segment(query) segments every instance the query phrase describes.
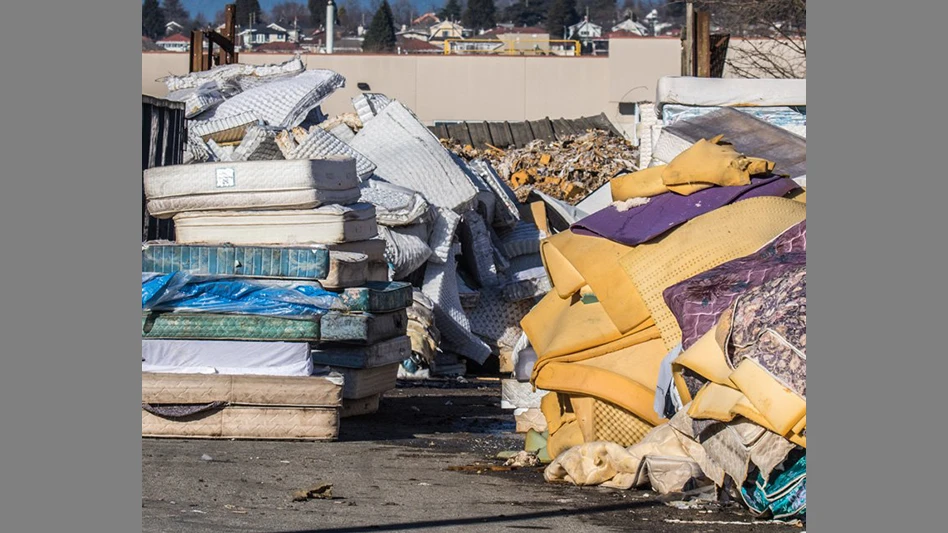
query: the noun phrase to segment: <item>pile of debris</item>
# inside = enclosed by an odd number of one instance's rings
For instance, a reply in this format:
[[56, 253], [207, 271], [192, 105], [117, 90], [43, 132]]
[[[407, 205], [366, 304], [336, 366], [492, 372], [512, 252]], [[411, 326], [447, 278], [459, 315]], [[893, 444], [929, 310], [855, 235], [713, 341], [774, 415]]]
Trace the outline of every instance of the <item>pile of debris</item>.
[[524, 451], [542, 451], [552, 459], [544, 472], [547, 480], [625, 488], [645, 486], [664, 494], [700, 489], [724, 489], [758, 515], [785, 520], [806, 519], [806, 141], [785, 127], [787, 112], [775, 124], [747, 111], [721, 107], [693, 110], [662, 126], [644, 169], [614, 177], [607, 184], [608, 203], [542, 241], [541, 254], [552, 288], [520, 323], [525, 331], [513, 354], [516, 381], [504, 381], [502, 401], [539, 442]]
[[562, 201], [574, 205], [616, 176], [636, 169], [637, 151], [628, 141], [603, 130], [590, 130], [585, 133], [567, 136], [563, 139], [549, 142], [537, 138], [522, 148], [503, 149], [488, 146], [481, 150], [451, 139], [442, 139], [442, 143], [450, 150], [466, 160], [482, 159], [487, 160], [514, 191], [519, 201], [526, 202], [530, 192], [535, 190]]
[[[313, 361], [344, 377], [342, 412], [377, 410], [379, 394], [394, 385], [394, 379], [464, 375], [467, 363], [483, 365], [492, 357], [507, 360], [522, 332], [519, 322], [550, 287], [539, 253], [539, 241], [550, 234], [543, 200], [524, 206], [487, 160], [458, 158], [401, 102], [376, 93], [364, 93], [353, 99], [353, 111], [333, 117], [324, 116], [319, 105], [346, 81], [330, 70], [307, 70], [297, 58], [278, 65], [224, 65], [208, 71], [164, 78], [171, 99], [185, 103], [187, 123], [185, 164], [146, 171], [145, 190], [150, 215], [174, 221], [176, 243], [143, 243], [143, 274], [216, 276], [221, 285], [207, 294], [238, 291], [232, 276], [243, 276], [241, 292], [270, 294], [261, 284], [278, 284], [277, 301], [255, 301], [253, 306], [219, 308], [217, 300], [200, 312], [251, 316], [319, 293], [331, 305], [304, 316], [290, 312], [279, 319], [319, 321], [322, 325], [300, 338], [267, 337], [271, 340], [310, 342]], [[257, 341], [234, 332], [250, 332], [260, 337], [259, 325], [235, 324], [249, 319], [238, 317], [226, 340], [208, 331], [200, 340]], [[265, 361], [241, 367], [247, 373], [267, 373]], [[185, 336], [206, 325], [201, 320], [175, 333]], [[182, 311], [152, 308], [143, 291], [143, 311]], [[238, 349], [241, 345], [217, 345], [218, 352]], [[143, 338], [165, 340], [143, 329]], [[225, 374], [218, 364], [203, 365]], [[280, 327], [271, 319], [266, 328]]]

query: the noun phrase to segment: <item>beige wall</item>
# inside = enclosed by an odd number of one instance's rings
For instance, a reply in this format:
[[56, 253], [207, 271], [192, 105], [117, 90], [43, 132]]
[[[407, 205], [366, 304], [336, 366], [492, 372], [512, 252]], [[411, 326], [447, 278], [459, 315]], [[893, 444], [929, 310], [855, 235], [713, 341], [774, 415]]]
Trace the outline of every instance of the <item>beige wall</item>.
[[[339, 72], [347, 79], [346, 87], [337, 91], [323, 105], [324, 112], [330, 115], [351, 111], [351, 98], [361, 93], [356, 83], [367, 82], [372, 90], [402, 101], [427, 124], [437, 120], [533, 120], [541, 118], [573, 118], [604, 113], [621, 128], [632, 121], [632, 117], [618, 115], [618, 102], [654, 101], [656, 81], [663, 76], [680, 74], [680, 41], [675, 38], [653, 38], [649, 39], [615, 39], [610, 42], [610, 54], [606, 57], [455, 56], [387, 55], [302, 55], [307, 68], [326, 68]], [[155, 79], [170, 74], [184, 75], [188, 69], [188, 54], [148, 52], [142, 54], [142, 93], [160, 97], [166, 94], [165, 85]], [[258, 64], [282, 62], [293, 57], [288, 55], [243, 53], [240, 58], [241, 63]]]

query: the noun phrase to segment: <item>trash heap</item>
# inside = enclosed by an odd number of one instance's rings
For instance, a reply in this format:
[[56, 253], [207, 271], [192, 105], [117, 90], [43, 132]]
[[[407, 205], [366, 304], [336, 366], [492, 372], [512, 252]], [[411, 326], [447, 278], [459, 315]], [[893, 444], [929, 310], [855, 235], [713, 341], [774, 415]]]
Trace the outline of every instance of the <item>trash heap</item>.
[[[504, 382], [504, 407], [516, 409], [528, 434], [528, 451], [552, 459], [544, 471], [546, 480], [621, 488], [648, 487], [663, 494], [705, 489], [727, 491], [755, 514], [785, 520], [806, 519], [806, 219], [805, 139], [747, 113], [725, 108], [678, 119], [660, 132], [667, 137], [659, 160], [609, 181], [612, 203], [541, 241], [541, 257], [552, 288], [521, 321], [524, 333], [513, 354], [517, 384]], [[524, 416], [539, 407], [542, 423]]]
[[574, 205], [617, 175], [636, 169], [637, 151], [628, 141], [601, 130], [590, 130], [585, 133], [567, 136], [563, 139], [549, 142], [539, 139], [532, 141], [524, 148], [503, 150], [495, 147], [487, 147], [481, 150], [450, 139], [442, 139], [442, 143], [453, 152], [466, 160], [483, 159], [489, 162], [512, 189], [520, 202], [526, 203], [531, 191], [539, 191], [551, 197]]
[[[256, 288], [246, 291], [270, 293], [254, 284], [279, 282], [280, 288], [332, 300], [332, 305], [318, 311], [319, 336], [308, 339], [314, 368], [326, 367], [344, 377], [343, 414], [376, 410], [379, 394], [396, 385], [394, 380], [463, 375], [469, 363], [483, 365], [493, 356], [507, 361], [522, 332], [520, 321], [550, 287], [540, 256], [539, 240], [549, 234], [542, 201], [523, 206], [486, 159], [465, 160], [449, 152], [403, 103], [368, 92], [353, 99], [353, 112], [327, 118], [318, 106], [346, 80], [329, 70], [307, 70], [297, 58], [274, 66], [225, 65], [203, 72], [165, 78], [169, 99], [185, 102], [187, 119], [186, 164], [152, 169], [145, 173], [145, 191], [151, 216], [174, 219], [175, 243], [143, 243], [143, 272], [223, 276], [231, 284], [235, 275]], [[327, 269], [296, 270], [304, 252], [326, 255]], [[280, 316], [284, 320], [298, 320], [301, 316]], [[227, 340], [256, 341], [245, 336]]]

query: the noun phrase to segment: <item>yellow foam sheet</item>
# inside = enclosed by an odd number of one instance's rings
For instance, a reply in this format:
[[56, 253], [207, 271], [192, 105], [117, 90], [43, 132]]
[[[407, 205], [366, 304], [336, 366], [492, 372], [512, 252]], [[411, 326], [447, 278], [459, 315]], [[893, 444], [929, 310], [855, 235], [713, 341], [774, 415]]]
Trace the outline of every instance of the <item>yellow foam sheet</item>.
[[676, 193], [686, 195], [714, 186], [734, 186], [749, 185], [751, 176], [771, 171], [775, 166], [773, 162], [758, 158], [747, 157], [737, 152], [732, 145], [719, 143], [722, 136], [718, 136], [710, 140], [701, 139], [676, 157], [663, 168], [662, 181], [666, 187]]
[[669, 192], [662, 179], [665, 165], [658, 165], [614, 178], [609, 182], [613, 201], [624, 201], [633, 198], [650, 197]]
[[624, 347], [657, 338], [660, 334], [650, 318], [631, 331], [623, 333], [617, 329], [599, 302], [583, 303], [577, 295], [569, 299], [561, 299], [551, 291], [521, 320], [521, 325], [538, 356], [538, 361], [534, 369], [534, 374], [545, 364], [553, 360], [562, 361], [577, 361], [611, 352]]
[[667, 349], [670, 350], [681, 341], [681, 332], [676, 319], [665, 303], [662, 293], [666, 288], [729, 261], [755, 252], [786, 230], [806, 218], [806, 205], [799, 202], [781, 197], [757, 197], [736, 202], [695, 218], [657, 239], [637, 246], [619, 259], [619, 263], [637, 288], [660, 331]]
[[545, 365], [536, 377], [535, 384], [538, 388], [568, 394], [576, 394], [593, 397], [609, 402], [633, 413], [651, 424], [656, 425], [664, 420], [654, 412], [653, 405], [659, 365], [666, 352], [660, 340], [656, 339], [578, 363], [564, 363], [556, 362]]
[[[557, 279], [551, 278], [557, 294], [564, 298], [581, 291], [587, 285], [597, 297], [603, 308], [618, 330], [623, 333], [634, 330], [649, 318], [649, 311], [631, 280], [626, 275], [617, 260], [634, 248], [604, 238], [580, 235], [568, 230], [558, 234], [546, 244], [544, 260], [549, 272], [560, 273]], [[564, 280], [565, 285], [557, 282]]]

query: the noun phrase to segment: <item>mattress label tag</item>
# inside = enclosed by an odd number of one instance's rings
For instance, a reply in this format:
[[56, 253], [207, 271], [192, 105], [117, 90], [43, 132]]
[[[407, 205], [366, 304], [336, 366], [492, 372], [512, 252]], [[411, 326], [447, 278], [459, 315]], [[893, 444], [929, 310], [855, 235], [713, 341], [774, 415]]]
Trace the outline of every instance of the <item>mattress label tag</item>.
[[220, 168], [216, 170], [216, 187], [219, 188], [235, 187], [235, 173], [233, 168]]

